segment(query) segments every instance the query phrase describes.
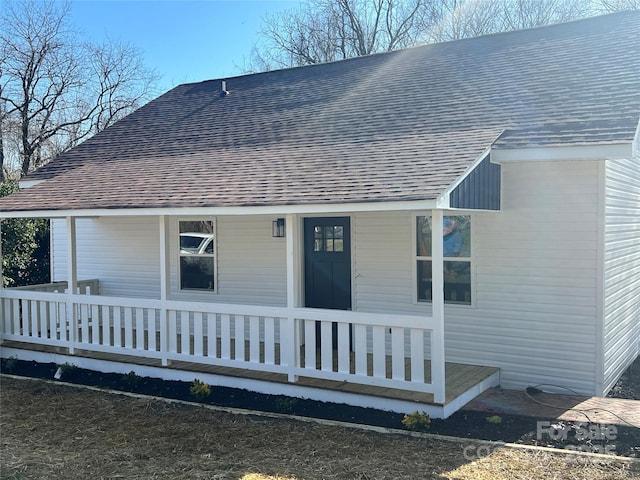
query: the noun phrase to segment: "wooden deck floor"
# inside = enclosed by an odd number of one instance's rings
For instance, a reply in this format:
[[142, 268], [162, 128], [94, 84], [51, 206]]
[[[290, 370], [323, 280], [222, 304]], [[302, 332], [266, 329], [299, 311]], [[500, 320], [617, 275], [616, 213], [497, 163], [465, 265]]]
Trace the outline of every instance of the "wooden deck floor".
[[[326, 390], [345, 392], [377, 397], [429, 404], [434, 404], [432, 394], [345, 382], [320, 379], [303, 376], [299, 376], [296, 385]], [[499, 368], [447, 362], [445, 366], [445, 386], [446, 398], [445, 405], [453, 401], [465, 392], [477, 385], [498, 372]], [[285, 374], [263, 372], [241, 368], [225, 367], [192, 362], [178, 361], [172, 361], [170, 365], [162, 368], [193, 372], [197, 372], [285, 384], [290, 384]], [[161, 367], [160, 360], [124, 355], [76, 349], [73, 356], [145, 366]], [[43, 352], [62, 354], [69, 354], [66, 348], [46, 346], [42, 345], [11, 341], [5, 341], [1, 344], [6, 347]], [[431, 362], [426, 359], [424, 366], [425, 380], [430, 381]], [[303, 351], [300, 357], [304, 358]]]

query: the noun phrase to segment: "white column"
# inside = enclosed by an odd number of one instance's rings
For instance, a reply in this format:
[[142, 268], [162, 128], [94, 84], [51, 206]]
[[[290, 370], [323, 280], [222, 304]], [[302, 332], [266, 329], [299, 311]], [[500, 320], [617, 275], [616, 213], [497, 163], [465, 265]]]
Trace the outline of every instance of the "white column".
[[290, 214], [286, 216], [285, 226], [286, 238], [286, 258], [287, 290], [288, 326], [286, 338], [281, 338], [281, 354], [286, 351], [286, 360], [289, 367], [288, 381], [294, 382], [298, 379], [293, 370], [297, 367], [299, 361], [299, 345], [297, 333], [298, 329], [296, 324], [293, 309], [299, 306], [300, 264], [299, 254], [300, 250], [300, 236], [299, 219], [297, 215]]
[[[168, 352], [168, 330], [169, 326], [166, 303], [170, 296], [170, 285], [169, 254], [168, 221], [166, 215], [159, 215], [159, 232], [160, 276], [160, 298], [161, 302], [160, 317], [160, 352]], [[166, 357], [162, 357], [162, 366], [168, 366], [170, 362]]]
[[73, 354], [75, 350], [73, 345], [76, 343], [77, 323], [77, 312], [74, 303], [74, 297], [77, 293], [77, 274], [76, 221], [75, 217], [66, 217], [67, 233], [67, 299], [67, 317], [69, 321], [69, 340], [70, 342], [69, 353]]
[[443, 210], [432, 210], [432, 314], [436, 329], [432, 332], [431, 345], [431, 373], [432, 383], [434, 387], [434, 402], [444, 404], [445, 400], [445, 355], [444, 332], [444, 277], [443, 242]]

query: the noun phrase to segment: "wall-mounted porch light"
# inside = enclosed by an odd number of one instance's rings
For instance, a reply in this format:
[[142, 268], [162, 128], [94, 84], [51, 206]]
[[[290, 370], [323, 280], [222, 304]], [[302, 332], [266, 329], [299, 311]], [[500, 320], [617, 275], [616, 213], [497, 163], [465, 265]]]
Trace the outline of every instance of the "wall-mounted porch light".
[[272, 222], [272, 237], [285, 237], [285, 219], [283, 218], [278, 218]]

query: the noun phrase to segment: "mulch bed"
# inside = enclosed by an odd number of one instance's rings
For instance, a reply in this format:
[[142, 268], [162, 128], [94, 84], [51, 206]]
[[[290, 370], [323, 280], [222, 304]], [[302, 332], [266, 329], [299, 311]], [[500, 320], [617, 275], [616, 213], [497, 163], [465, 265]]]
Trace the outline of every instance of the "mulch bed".
[[[135, 393], [222, 406], [333, 420], [398, 429], [404, 429], [402, 422], [404, 415], [375, 409], [355, 407], [349, 405], [308, 400], [276, 395], [268, 395], [235, 388], [212, 386], [210, 395], [199, 399], [190, 391], [192, 383], [137, 376], [133, 373], [124, 375], [91, 371], [72, 366], [64, 366], [59, 373], [61, 381]], [[566, 430], [566, 435], [559, 435], [559, 440], [553, 440], [546, 436], [544, 442], [537, 438], [537, 421], [548, 419], [511, 415], [496, 416], [483, 412], [460, 410], [446, 420], [432, 419], [426, 432], [468, 439], [478, 439], [562, 448], [601, 453], [609, 452], [628, 457], [640, 457], [640, 428], [618, 425], [615, 439], [599, 438], [584, 438], [584, 433], [589, 425], [575, 425], [571, 422], [559, 422], [558, 428]], [[22, 361], [14, 359], [3, 359], [1, 365], [3, 372], [27, 377], [53, 379], [59, 366], [54, 363], [41, 363]], [[640, 388], [640, 359], [629, 370], [613, 390], [611, 396], [636, 399]]]

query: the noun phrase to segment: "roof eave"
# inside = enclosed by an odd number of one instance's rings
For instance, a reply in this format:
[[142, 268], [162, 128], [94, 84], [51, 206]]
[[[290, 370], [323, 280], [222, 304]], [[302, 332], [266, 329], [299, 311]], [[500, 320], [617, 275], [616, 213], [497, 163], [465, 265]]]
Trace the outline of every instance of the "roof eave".
[[617, 142], [617, 143], [597, 144], [537, 146], [516, 148], [509, 148], [494, 146], [491, 149], [491, 160], [496, 163], [530, 161], [577, 161], [600, 160], [627, 158], [633, 157], [633, 141]]
[[6, 211], [0, 212], [0, 218], [40, 218], [89, 217], [120, 217], [143, 216], [219, 216], [230, 215], [234, 216], [253, 215], [266, 215], [281, 216], [289, 214], [298, 214], [311, 215], [382, 211], [420, 211], [446, 208], [438, 198], [431, 200], [391, 201], [352, 203], [281, 205], [259, 206], [194, 207], [141, 208], [85, 209], [61, 210], [34, 210]]

